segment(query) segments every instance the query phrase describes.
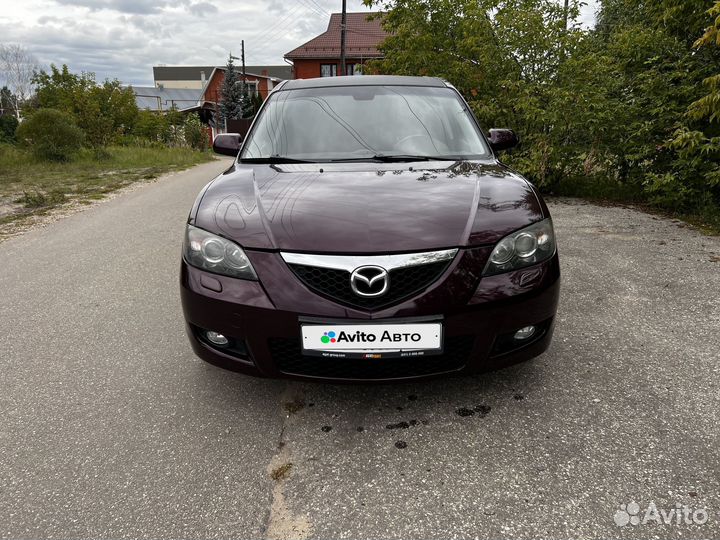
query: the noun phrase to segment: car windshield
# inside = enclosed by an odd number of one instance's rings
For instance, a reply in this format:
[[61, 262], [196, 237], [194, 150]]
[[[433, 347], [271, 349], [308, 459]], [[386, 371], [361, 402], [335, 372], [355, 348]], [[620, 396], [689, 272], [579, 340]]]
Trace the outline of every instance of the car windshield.
[[471, 159], [488, 156], [488, 149], [464, 103], [453, 89], [444, 87], [400, 86], [346, 86], [278, 91], [272, 95], [243, 146], [241, 161], [268, 160], [329, 161], [401, 159]]

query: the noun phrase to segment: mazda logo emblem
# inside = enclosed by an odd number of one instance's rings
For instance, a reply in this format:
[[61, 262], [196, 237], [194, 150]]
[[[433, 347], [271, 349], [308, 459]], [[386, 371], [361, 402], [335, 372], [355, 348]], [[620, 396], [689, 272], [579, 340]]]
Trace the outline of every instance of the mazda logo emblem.
[[356, 268], [351, 274], [350, 279], [351, 289], [357, 296], [370, 298], [382, 296], [386, 293], [389, 287], [389, 275], [386, 269], [379, 266], [373, 266], [369, 265]]

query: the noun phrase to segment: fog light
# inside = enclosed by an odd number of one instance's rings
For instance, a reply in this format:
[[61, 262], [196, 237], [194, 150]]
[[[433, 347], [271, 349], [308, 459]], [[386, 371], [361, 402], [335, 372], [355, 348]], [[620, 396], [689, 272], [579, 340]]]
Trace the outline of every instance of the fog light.
[[219, 346], [224, 346], [228, 345], [229, 341], [225, 336], [219, 333], [212, 331], [207, 331], [205, 335], [208, 340], [212, 343]]
[[534, 335], [535, 331], [535, 326], [527, 326], [522, 328], [515, 332], [514, 337], [517, 340], [524, 340], [529, 338]]

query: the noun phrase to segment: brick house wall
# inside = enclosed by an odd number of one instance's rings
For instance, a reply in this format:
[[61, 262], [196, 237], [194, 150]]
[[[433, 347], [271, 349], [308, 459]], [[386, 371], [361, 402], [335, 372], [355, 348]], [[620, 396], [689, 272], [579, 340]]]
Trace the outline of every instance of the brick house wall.
[[[204, 95], [204, 100], [213, 102], [220, 101], [221, 92], [221, 88], [224, 81], [225, 75], [224, 71], [217, 69], [213, 74], [207, 85]], [[270, 78], [258, 77], [248, 74], [247, 73], [246, 78], [247, 83], [256, 83], [259, 92], [263, 99], [263, 100], [267, 98], [270, 89], [269, 86]]]
[[[321, 77], [321, 64], [336, 64], [337, 74], [340, 75], [341, 70], [341, 66], [339, 61], [335, 59], [298, 59], [294, 61], [294, 79], [301, 79]], [[360, 65], [364, 63], [364, 59], [357, 59], [349, 58], [345, 60], [348, 67], [352, 65]]]

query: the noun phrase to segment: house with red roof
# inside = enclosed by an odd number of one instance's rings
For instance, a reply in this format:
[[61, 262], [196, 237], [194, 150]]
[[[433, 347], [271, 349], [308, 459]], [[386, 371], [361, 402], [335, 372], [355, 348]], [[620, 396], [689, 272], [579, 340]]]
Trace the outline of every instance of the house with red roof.
[[[341, 38], [341, 23], [342, 17], [340, 13], [332, 13], [330, 19], [327, 30], [323, 33], [284, 55], [285, 59], [293, 63], [295, 79], [300, 79], [343, 75], [340, 58]], [[381, 25], [381, 21], [377, 13], [356, 13], [346, 13], [346, 75], [356, 75], [362, 73], [362, 66], [366, 61], [383, 57], [378, 47], [387, 36]]]

